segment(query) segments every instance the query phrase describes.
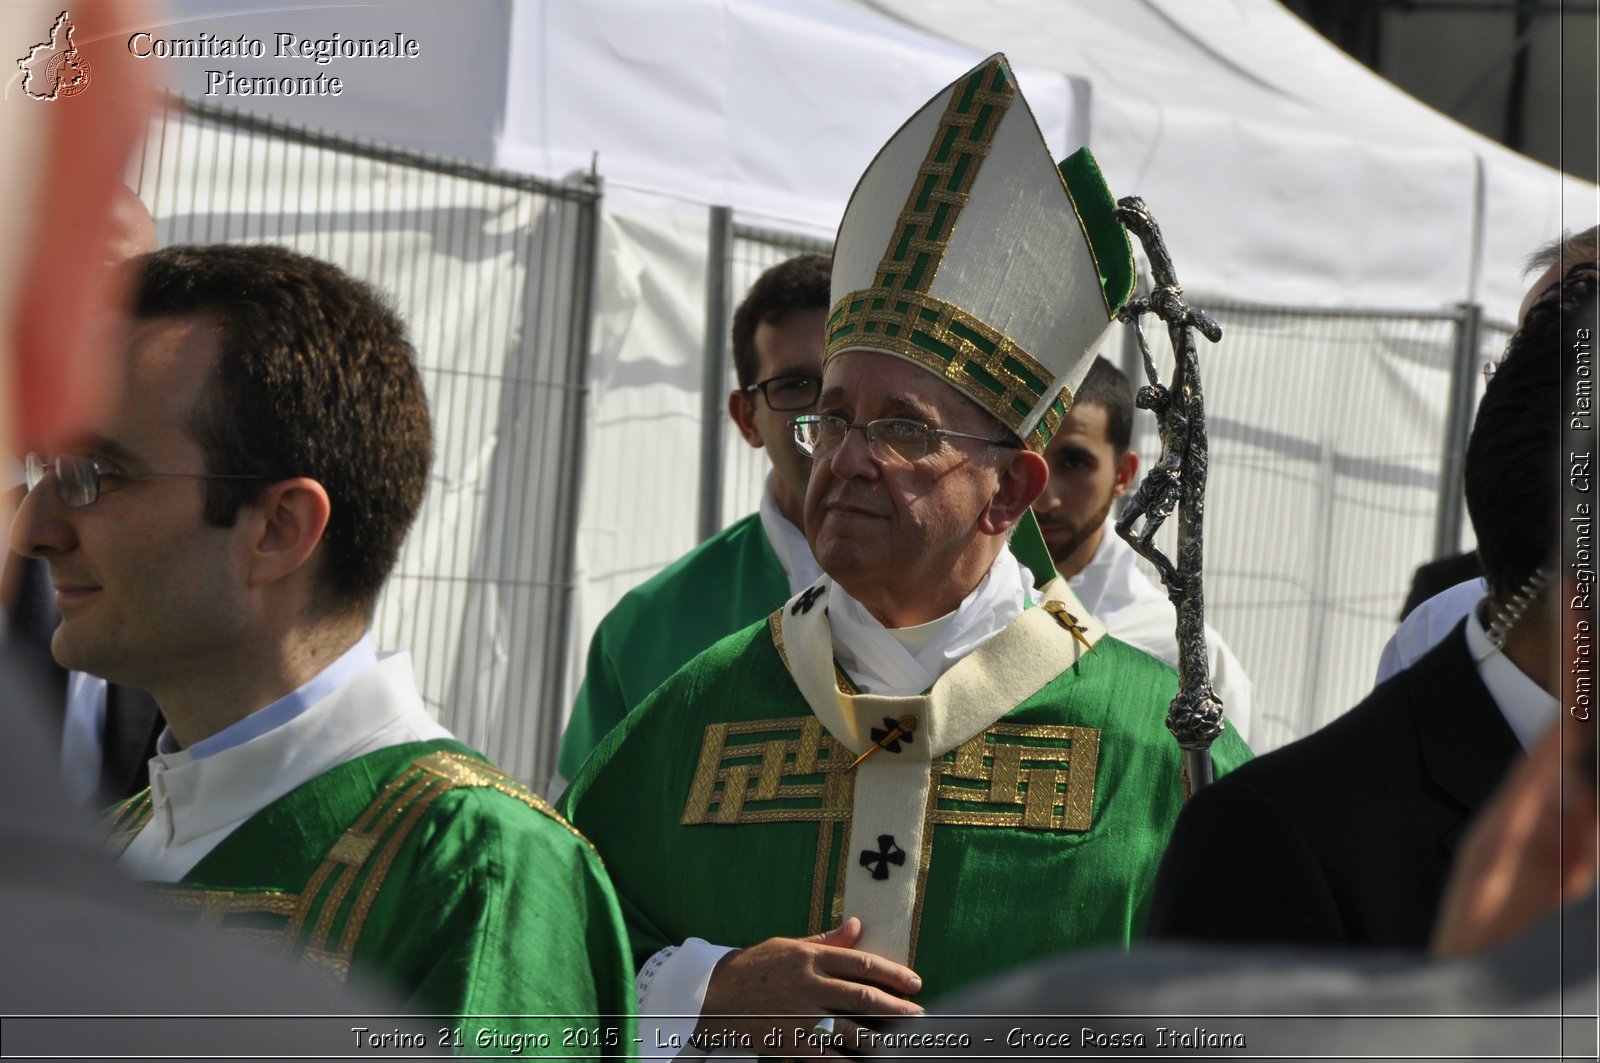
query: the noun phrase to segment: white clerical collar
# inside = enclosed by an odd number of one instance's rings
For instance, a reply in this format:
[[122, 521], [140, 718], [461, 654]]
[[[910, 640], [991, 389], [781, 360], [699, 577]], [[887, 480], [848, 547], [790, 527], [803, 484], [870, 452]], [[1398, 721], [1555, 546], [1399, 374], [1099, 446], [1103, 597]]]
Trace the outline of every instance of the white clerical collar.
[[1474, 660], [1479, 677], [1524, 749], [1531, 750], [1560, 715], [1557, 700], [1516, 666], [1489, 638], [1474, 607], [1467, 615], [1465, 634], [1469, 653]]
[[[240, 745], [272, 730], [297, 717], [359, 673], [377, 662], [375, 643], [369, 631], [328, 666], [292, 692], [189, 747], [187, 751], [191, 759], [199, 760]], [[157, 754], [170, 755], [182, 751], [169, 727], [165, 727], [157, 739]]]
[[767, 538], [786, 574], [791, 597], [812, 585], [822, 574], [820, 567], [815, 560], [802, 529], [793, 524], [779, 512], [774, 491], [774, 471], [768, 471], [759, 508], [759, 518]]
[[954, 611], [926, 624], [904, 629], [888, 629], [836, 582], [829, 593], [829, 621], [835, 658], [862, 692], [904, 697], [928, 690], [950, 667], [1010, 625], [1035, 598], [1028, 575], [1009, 549], [1002, 549], [983, 580]]
[[429, 714], [418, 692], [408, 653], [385, 655], [298, 715], [251, 740], [200, 760], [187, 751], [153, 757], [150, 762], [151, 820], [123, 852], [122, 865], [136, 877], [175, 882], [243, 822], [287, 793], [339, 765], [375, 750], [403, 744], [448, 739], [451, 735]]

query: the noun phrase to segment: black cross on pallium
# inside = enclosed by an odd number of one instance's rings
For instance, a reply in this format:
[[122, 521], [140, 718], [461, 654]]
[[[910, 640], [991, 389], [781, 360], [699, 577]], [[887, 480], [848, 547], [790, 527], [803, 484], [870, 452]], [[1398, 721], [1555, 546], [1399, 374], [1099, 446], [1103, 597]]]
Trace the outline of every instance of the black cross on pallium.
[[791, 608], [791, 615], [799, 615], [803, 613], [809, 613], [816, 600], [824, 594], [824, 587], [817, 586], [809, 589], [800, 595]]
[[[889, 717], [883, 717], [884, 728], [874, 727], [870, 729], [870, 737], [874, 744], [880, 746], [890, 753], [896, 753], [900, 751], [902, 741], [908, 744], [912, 742], [912, 734], [900, 721]], [[886, 737], [897, 731], [899, 732], [894, 738], [885, 742]]]
[[886, 880], [889, 876], [889, 867], [891, 863], [897, 866], [904, 865], [906, 857], [905, 851], [896, 845], [892, 835], [879, 835], [877, 850], [865, 849], [860, 853], [860, 866], [872, 868], [872, 877], [877, 880]]

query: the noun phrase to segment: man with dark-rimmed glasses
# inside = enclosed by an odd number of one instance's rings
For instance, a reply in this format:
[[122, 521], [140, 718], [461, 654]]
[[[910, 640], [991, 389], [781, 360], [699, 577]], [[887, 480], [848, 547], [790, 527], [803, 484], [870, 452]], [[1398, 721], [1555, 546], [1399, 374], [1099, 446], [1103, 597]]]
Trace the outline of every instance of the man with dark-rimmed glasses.
[[407, 654], [380, 655], [368, 630], [374, 605], [420, 506], [431, 463], [431, 424], [421, 378], [402, 322], [371, 289], [327, 264], [277, 247], [171, 247], [132, 261], [134, 308], [120, 335], [120, 392], [111, 407], [64, 432], [56, 454], [27, 456], [28, 489], [11, 530], [15, 550], [47, 561], [62, 617], [51, 644], [59, 663], [151, 692], [168, 722], [150, 762], [150, 788], [113, 807], [104, 818], [122, 867], [183, 913], [199, 913], [342, 981], [353, 974], [382, 983], [422, 1013], [459, 1017], [466, 1045], [483, 1026], [559, 1039], [576, 1016], [601, 1016], [586, 1047], [601, 1056], [626, 1051], [631, 1000], [616, 901], [594, 851], [545, 804], [447, 732], [423, 703]]
[[728, 413], [749, 446], [764, 449], [772, 465], [758, 511], [738, 520], [626, 594], [598, 626], [590, 642], [585, 675], [562, 741], [556, 790], [572, 778], [599, 741], [668, 675], [719, 639], [759, 619], [821, 575], [803, 535], [802, 508], [810, 462], [794, 448], [790, 419], [814, 411], [820, 386], [824, 318], [828, 304], [830, 264], [826, 255], [810, 254], [793, 257], [763, 272], [735, 312], [732, 325], [732, 351], [738, 386], [728, 394]]

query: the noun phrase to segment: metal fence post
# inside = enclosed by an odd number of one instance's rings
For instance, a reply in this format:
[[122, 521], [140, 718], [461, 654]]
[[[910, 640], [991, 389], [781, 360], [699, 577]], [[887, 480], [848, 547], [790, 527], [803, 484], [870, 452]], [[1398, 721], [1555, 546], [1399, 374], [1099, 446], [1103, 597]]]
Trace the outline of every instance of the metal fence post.
[[729, 282], [734, 236], [732, 209], [725, 205], [710, 208], [706, 274], [706, 296], [703, 353], [702, 412], [697, 532], [697, 541], [705, 541], [721, 529], [723, 475], [724, 398], [729, 360], [729, 344], [726, 327], [731, 312]]
[[589, 374], [592, 308], [599, 260], [598, 248], [601, 181], [591, 173], [580, 182], [595, 196], [566, 208], [578, 212], [574, 248], [571, 330], [567, 353], [565, 402], [562, 417], [572, 450], [561, 464], [557, 495], [562, 512], [560, 542], [551, 563], [554, 607], [544, 633], [544, 710], [541, 716], [543, 730], [534, 765], [534, 779], [543, 784], [554, 776], [566, 714], [563, 710], [573, 597], [575, 593], [577, 542], [588, 418]]
[[1434, 558], [1458, 553], [1464, 512], [1464, 456], [1473, 414], [1472, 402], [1475, 391], [1474, 373], [1480, 347], [1483, 322], [1483, 307], [1472, 303], [1457, 304], [1455, 359], [1452, 368], [1450, 396], [1446, 416], [1446, 436], [1434, 541]]

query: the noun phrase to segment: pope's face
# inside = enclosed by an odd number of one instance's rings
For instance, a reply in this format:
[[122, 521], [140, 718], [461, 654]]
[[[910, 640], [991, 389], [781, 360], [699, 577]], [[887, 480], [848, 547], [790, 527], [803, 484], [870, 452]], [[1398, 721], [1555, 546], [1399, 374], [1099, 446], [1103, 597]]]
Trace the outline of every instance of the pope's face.
[[[1002, 471], [1017, 452], [969, 440], [945, 439], [918, 461], [871, 453], [864, 432], [852, 429], [831, 458], [814, 460], [804, 506], [807, 538], [822, 569], [887, 625], [897, 627], [927, 622], [949, 612], [982, 580], [1004, 540], [979, 528], [1000, 489]], [[858, 423], [899, 417], [937, 428], [996, 438], [1004, 431], [993, 418], [935, 375], [903, 359], [875, 352], [848, 351], [832, 359], [824, 369], [819, 413]]]

